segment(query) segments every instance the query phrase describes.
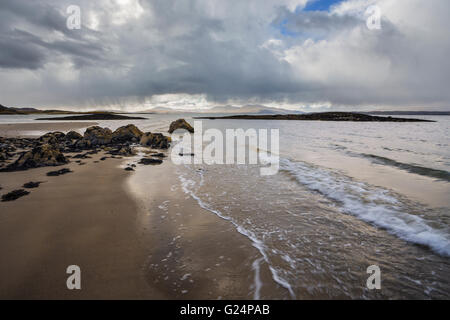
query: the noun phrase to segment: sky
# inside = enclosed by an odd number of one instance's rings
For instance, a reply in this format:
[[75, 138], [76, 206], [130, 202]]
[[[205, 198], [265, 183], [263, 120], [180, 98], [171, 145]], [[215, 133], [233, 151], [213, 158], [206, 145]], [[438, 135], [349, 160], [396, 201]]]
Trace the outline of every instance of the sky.
[[[450, 0], [162, 0], [0, 0], [0, 104], [17, 107], [76, 109], [117, 109], [139, 111], [155, 107], [202, 109], [222, 105], [262, 105], [298, 110], [450, 110], [450, 36]], [[77, 5], [81, 10], [81, 29], [71, 29], [67, 27], [69, 5]], [[368, 28], [366, 10], [374, 4], [381, 11], [380, 29]]]

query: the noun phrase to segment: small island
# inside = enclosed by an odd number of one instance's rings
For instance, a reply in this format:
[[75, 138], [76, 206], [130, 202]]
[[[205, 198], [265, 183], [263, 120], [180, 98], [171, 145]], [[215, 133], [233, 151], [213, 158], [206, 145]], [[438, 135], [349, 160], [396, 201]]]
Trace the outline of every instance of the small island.
[[61, 117], [43, 118], [39, 118], [35, 120], [51, 120], [55, 121], [64, 120], [121, 120], [142, 119], [146, 119], [148, 118], [138, 117], [133, 117], [121, 115], [110, 113], [97, 113], [93, 114], [81, 115], [69, 116]]
[[382, 117], [359, 113], [347, 112], [322, 112], [320, 113], [298, 114], [287, 114], [265, 115], [237, 115], [214, 117], [215, 116], [201, 117], [193, 117], [196, 119], [208, 119], [212, 120], [217, 119], [234, 119], [257, 120], [293, 120], [316, 121], [344, 121], [367, 122], [436, 122], [432, 120], [406, 118]]

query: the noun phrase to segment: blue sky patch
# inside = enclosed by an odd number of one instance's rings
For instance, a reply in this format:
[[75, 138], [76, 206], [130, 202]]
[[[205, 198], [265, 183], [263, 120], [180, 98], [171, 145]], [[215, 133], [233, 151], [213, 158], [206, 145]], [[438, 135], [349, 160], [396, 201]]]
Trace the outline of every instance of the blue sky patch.
[[313, 1], [309, 1], [306, 6], [303, 10], [306, 11], [329, 11], [329, 10], [331, 6], [340, 2], [342, 2], [345, 0], [311, 0]]

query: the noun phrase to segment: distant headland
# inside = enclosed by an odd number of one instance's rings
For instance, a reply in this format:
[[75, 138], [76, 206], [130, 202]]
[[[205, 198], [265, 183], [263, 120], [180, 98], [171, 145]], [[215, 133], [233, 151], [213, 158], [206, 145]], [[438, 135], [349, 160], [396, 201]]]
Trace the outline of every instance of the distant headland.
[[215, 116], [199, 117], [193, 117], [196, 119], [208, 119], [212, 120], [217, 119], [234, 119], [257, 120], [288, 120], [321, 121], [346, 121], [369, 122], [436, 122], [431, 120], [404, 118], [385, 117], [375, 116], [366, 114], [349, 112], [322, 112], [320, 113], [298, 114], [287, 114], [265, 115], [237, 115], [214, 117]]

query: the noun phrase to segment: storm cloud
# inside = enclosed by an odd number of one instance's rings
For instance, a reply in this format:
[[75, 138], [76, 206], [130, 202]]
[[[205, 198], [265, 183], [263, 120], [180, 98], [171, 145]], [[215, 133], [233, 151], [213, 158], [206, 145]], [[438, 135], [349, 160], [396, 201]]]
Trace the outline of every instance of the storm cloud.
[[[445, 0], [354, 0], [342, 1], [326, 11], [304, 11], [307, 0], [260, 1], [256, 0], [103, 0], [97, 1], [77, 0], [2, 0], [0, 4], [0, 103], [12, 106], [87, 108], [102, 106], [126, 107], [137, 110], [160, 105], [155, 102], [172, 105], [170, 99], [194, 107], [229, 103], [238, 104], [256, 103], [295, 108], [323, 105], [339, 108], [414, 107], [449, 109], [450, 93], [447, 89], [450, 78], [450, 41], [448, 37], [450, 2]], [[379, 5], [382, 13], [382, 30], [369, 30], [366, 25], [366, 9], [373, 4]], [[69, 30], [66, 26], [68, 5], [78, 5], [81, 9], [82, 29]]]

